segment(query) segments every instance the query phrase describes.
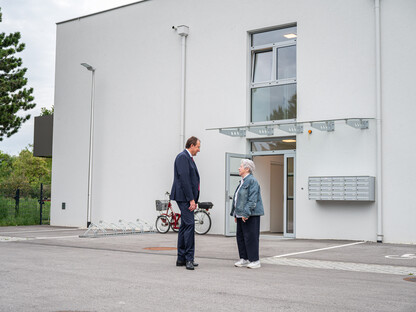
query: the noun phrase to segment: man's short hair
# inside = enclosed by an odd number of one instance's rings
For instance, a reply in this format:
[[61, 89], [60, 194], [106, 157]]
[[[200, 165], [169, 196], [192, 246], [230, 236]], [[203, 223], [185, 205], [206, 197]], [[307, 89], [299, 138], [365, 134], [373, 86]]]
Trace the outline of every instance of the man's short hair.
[[187, 149], [191, 147], [191, 145], [195, 145], [193, 146], [197, 145], [197, 141], [200, 141], [197, 137], [193, 136], [191, 137], [187, 140], [185, 148]]

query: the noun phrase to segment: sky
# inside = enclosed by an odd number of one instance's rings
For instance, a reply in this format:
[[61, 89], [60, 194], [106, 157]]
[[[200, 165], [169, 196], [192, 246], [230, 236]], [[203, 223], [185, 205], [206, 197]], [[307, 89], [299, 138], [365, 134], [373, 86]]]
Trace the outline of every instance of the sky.
[[13, 155], [18, 155], [21, 150], [33, 143], [34, 116], [39, 116], [42, 106], [49, 109], [53, 106], [54, 100], [56, 32], [56, 23], [131, 3], [138, 2], [138, 0], [0, 0], [0, 5], [3, 16], [0, 25], [0, 33], [8, 33], [21, 32], [21, 42], [25, 43], [26, 47], [24, 51], [15, 55], [22, 58], [24, 67], [28, 69], [26, 76], [28, 80], [26, 87], [34, 89], [36, 107], [29, 111], [24, 112], [20, 115], [31, 114], [31, 119], [25, 122], [18, 132], [9, 138], [4, 138], [0, 143], [0, 151]]

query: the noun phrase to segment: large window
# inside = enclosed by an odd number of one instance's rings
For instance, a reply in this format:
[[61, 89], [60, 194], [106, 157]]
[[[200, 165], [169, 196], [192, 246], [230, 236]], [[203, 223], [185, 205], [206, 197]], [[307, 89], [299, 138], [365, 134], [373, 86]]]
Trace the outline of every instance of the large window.
[[296, 49], [297, 27], [291, 27], [253, 34], [251, 36], [252, 73], [251, 76], [251, 122], [261, 122], [275, 120], [279, 120], [296, 119], [297, 96], [296, 79]]

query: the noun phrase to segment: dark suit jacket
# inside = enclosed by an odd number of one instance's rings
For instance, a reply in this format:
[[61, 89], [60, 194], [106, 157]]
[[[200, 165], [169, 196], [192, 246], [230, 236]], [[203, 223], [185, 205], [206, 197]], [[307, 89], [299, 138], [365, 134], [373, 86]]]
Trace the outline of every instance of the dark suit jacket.
[[199, 189], [200, 179], [198, 171], [195, 163], [189, 154], [187, 150], [185, 150], [178, 154], [175, 160], [174, 169], [174, 179], [171, 191], [170, 199], [181, 202], [189, 202], [192, 200], [198, 201], [199, 195]]

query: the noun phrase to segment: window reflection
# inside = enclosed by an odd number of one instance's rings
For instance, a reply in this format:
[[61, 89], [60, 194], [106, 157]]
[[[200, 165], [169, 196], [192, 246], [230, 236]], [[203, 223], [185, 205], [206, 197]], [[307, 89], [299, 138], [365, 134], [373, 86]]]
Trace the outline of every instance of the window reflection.
[[297, 78], [296, 77], [296, 46], [288, 46], [290, 47], [285, 47], [277, 49], [277, 79]]
[[258, 46], [277, 42], [281, 42], [294, 39], [293, 38], [293, 36], [289, 36], [287, 35], [292, 35], [297, 33], [297, 27], [296, 26], [292, 27], [270, 31], [259, 33], [253, 34], [252, 37], [252, 46]]
[[273, 56], [272, 51], [267, 51], [265, 52], [261, 52], [255, 53], [254, 74], [253, 81], [256, 82], [270, 81], [272, 77], [272, 60]]
[[251, 151], [254, 152], [264, 151], [285, 150], [292, 150], [296, 149], [296, 141], [293, 139], [289, 141], [295, 141], [293, 142], [284, 142], [289, 140], [286, 139], [288, 138], [280, 138], [276, 140], [264, 141], [252, 141], [251, 144]]
[[290, 119], [296, 119], [297, 97], [296, 84], [289, 84], [287, 85], [274, 86], [270, 87], [256, 88], [252, 89], [252, 106], [251, 121], [253, 122], [277, 120]]

